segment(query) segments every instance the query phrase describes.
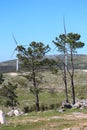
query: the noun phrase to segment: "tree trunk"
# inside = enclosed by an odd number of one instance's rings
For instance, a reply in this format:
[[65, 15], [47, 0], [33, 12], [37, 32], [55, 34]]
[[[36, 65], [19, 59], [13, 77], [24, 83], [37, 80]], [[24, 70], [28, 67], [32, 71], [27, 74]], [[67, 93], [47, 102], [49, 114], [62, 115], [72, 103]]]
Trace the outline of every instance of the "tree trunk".
[[[65, 86], [65, 90], [66, 100], [67, 104], [69, 102], [68, 99], [68, 95], [67, 82], [67, 78], [66, 74], [67, 70], [67, 52], [65, 48], [64, 53], [64, 78], [63, 78]], [[66, 43], [64, 47], [66, 48]]]
[[68, 94], [67, 83], [66, 74], [66, 70], [64, 68], [64, 78], [63, 78], [65, 86], [65, 90], [66, 100], [67, 104], [69, 102], [68, 98]]
[[75, 104], [75, 92], [74, 85], [73, 76], [71, 76], [71, 81], [72, 93], [72, 104]]
[[40, 111], [39, 102], [39, 96], [36, 92], [36, 111]]
[[73, 80], [74, 76], [74, 70], [73, 57], [73, 52], [71, 47], [71, 81], [72, 93], [72, 104], [75, 104], [75, 95], [74, 82], [74, 78]]
[[36, 80], [36, 75], [34, 65], [34, 61], [33, 63], [33, 70], [32, 68], [33, 72], [33, 83], [35, 92], [35, 96], [36, 102], [35, 101], [36, 105], [36, 111], [39, 111], [40, 110], [39, 103], [39, 98], [37, 89]]

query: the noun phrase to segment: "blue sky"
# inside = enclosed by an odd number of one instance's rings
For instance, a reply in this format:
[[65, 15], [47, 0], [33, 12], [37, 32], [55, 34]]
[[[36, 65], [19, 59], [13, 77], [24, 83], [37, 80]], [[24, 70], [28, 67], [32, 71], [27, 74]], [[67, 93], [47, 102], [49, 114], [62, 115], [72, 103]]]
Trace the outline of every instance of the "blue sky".
[[13, 33], [18, 43], [24, 45], [31, 43], [33, 41], [39, 42], [43, 42], [45, 45], [49, 44], [49, 45], [52, 49], [50, 53], [52, 54], [56, 54], [55, 53], [53, 50], [55, 47], [52, 42], [55, 38], [57, 36], [60, 34], [64, 33], [63, 24], [63, 16], [65, 16], [66, 29], [67, 33], [71, 32], [75, 33], [79, 33], [81, 36], [81, 41], [85, 43], [85, 47], [84, 48], [79, 50], [78, 53], [83, 54], [87, 54], [87, 0], [0, 0], [0, 62], [16, 58], [16, 54], [15, 54], [12, 56], [11, 56], [16, 46], [14, 41], [12, 37], [12, 33]]

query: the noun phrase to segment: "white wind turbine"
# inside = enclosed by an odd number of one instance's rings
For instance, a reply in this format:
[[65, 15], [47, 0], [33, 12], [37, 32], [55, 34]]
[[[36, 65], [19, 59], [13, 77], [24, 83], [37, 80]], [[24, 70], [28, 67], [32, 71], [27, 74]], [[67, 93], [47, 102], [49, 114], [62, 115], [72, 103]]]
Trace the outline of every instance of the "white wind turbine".
[[[16, 50], [18, 55], [17, 46], [18, 48], [18, 43], [15, 38], [13, 34], [12, 35], [12, 36], [16, 45], [16, 47], [13, 52], [12, 55], [15, 53]], [[20, 70], [19, 69], [19, 61], [17, 57], [16, 62], [16, 71]]]
[[[16, 47], [13, 52], [12, 55], [16, 52], [14, 51], [16, 51], [18, 55], [18, 47], [19, 45], [14, 35], [12, 33], [12, 36], [16, 45]], [[19, 69], [19, 60], [17, 56], [16, 63], [16, 71], [20, 70]], [[27, 45], [21, 45], [24, 46], [29, 46]]]

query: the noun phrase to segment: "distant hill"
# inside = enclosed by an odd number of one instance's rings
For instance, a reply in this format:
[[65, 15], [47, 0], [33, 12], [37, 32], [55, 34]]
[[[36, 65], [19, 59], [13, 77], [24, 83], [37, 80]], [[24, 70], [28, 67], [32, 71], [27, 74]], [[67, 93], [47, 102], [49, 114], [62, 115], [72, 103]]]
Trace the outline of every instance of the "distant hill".
[[[77, 54], [75, 54], [74, 57], [74, 61], [75, 69], [87, 69], [87, 55]], [[14, 60], [4, 61], [5, 62], [0, 62], [0, 72], [15, 72], [16, 70], [16, 61], [17, 61], [15, 58]], [[46, 58], [53, 59], [62, 59], [63, 61], [64, 57], [63, 55], [49, 55], [45, 57], [48, 57]], [[69, 66], [69, 62], [70, 58], [68, 54], [68, 59], [67, 62]], [[19, 64], [19, 69], [20, 67], [20, 62]]]
[[[87, 55], [79, 54], [75, 54], [74, 57], [74, 63], [75, 69], [87, 69]], [[69, 62], [69, 57], [68, 60]]]
[[15, 72], [16, 70], [16, 59], [12, 60], [6, 61], [3, 62], [0, 62], [0, 72]]
[[[81, 54], [74, 54], [74, 65], [75, 69], [87, 69], [87, 55]], [[55, 59], [60, 59], [64, 61], [64, 55], [60, 54], [61, 55], [49, 55], [48, 58]], [[67, 64], [69, 68], [70, 66], [70, 55], [68, 55], [67, 60]]]

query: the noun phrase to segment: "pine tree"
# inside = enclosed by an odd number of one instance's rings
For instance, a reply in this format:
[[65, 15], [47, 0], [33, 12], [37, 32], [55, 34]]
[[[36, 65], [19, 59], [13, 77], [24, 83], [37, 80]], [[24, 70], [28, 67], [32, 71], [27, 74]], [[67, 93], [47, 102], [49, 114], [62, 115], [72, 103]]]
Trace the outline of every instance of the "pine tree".
[[47, 45], [46, 47], [43, 43], [39, 42], [38, 43], [33, 41], [33, 43], [32, 41], [28, 48], [24, 48], [23, 46], [18, 46], [17, 51], [18, 49], [18, 53], [17, 57], [18, 55], [19, 60], [21, 63], [22, 68], [27, 69], [25, 70], [29, 72], [28, 76], [27, 74], [26, 77], [28, 79], [29, 83], [30, 90], [35, 97], [35, 103], [37, 112], [38, 111], [40, 110], [39, 101], [39, 94], [41, 90], [41, 87], [40, 86], [42, 82], [42, 77], [43, 77], [41, 73], [40, 74], [41, 70], [41, 69], [44, 63], [43, 64], [45, 54], [50, 50], [49, 46]]

